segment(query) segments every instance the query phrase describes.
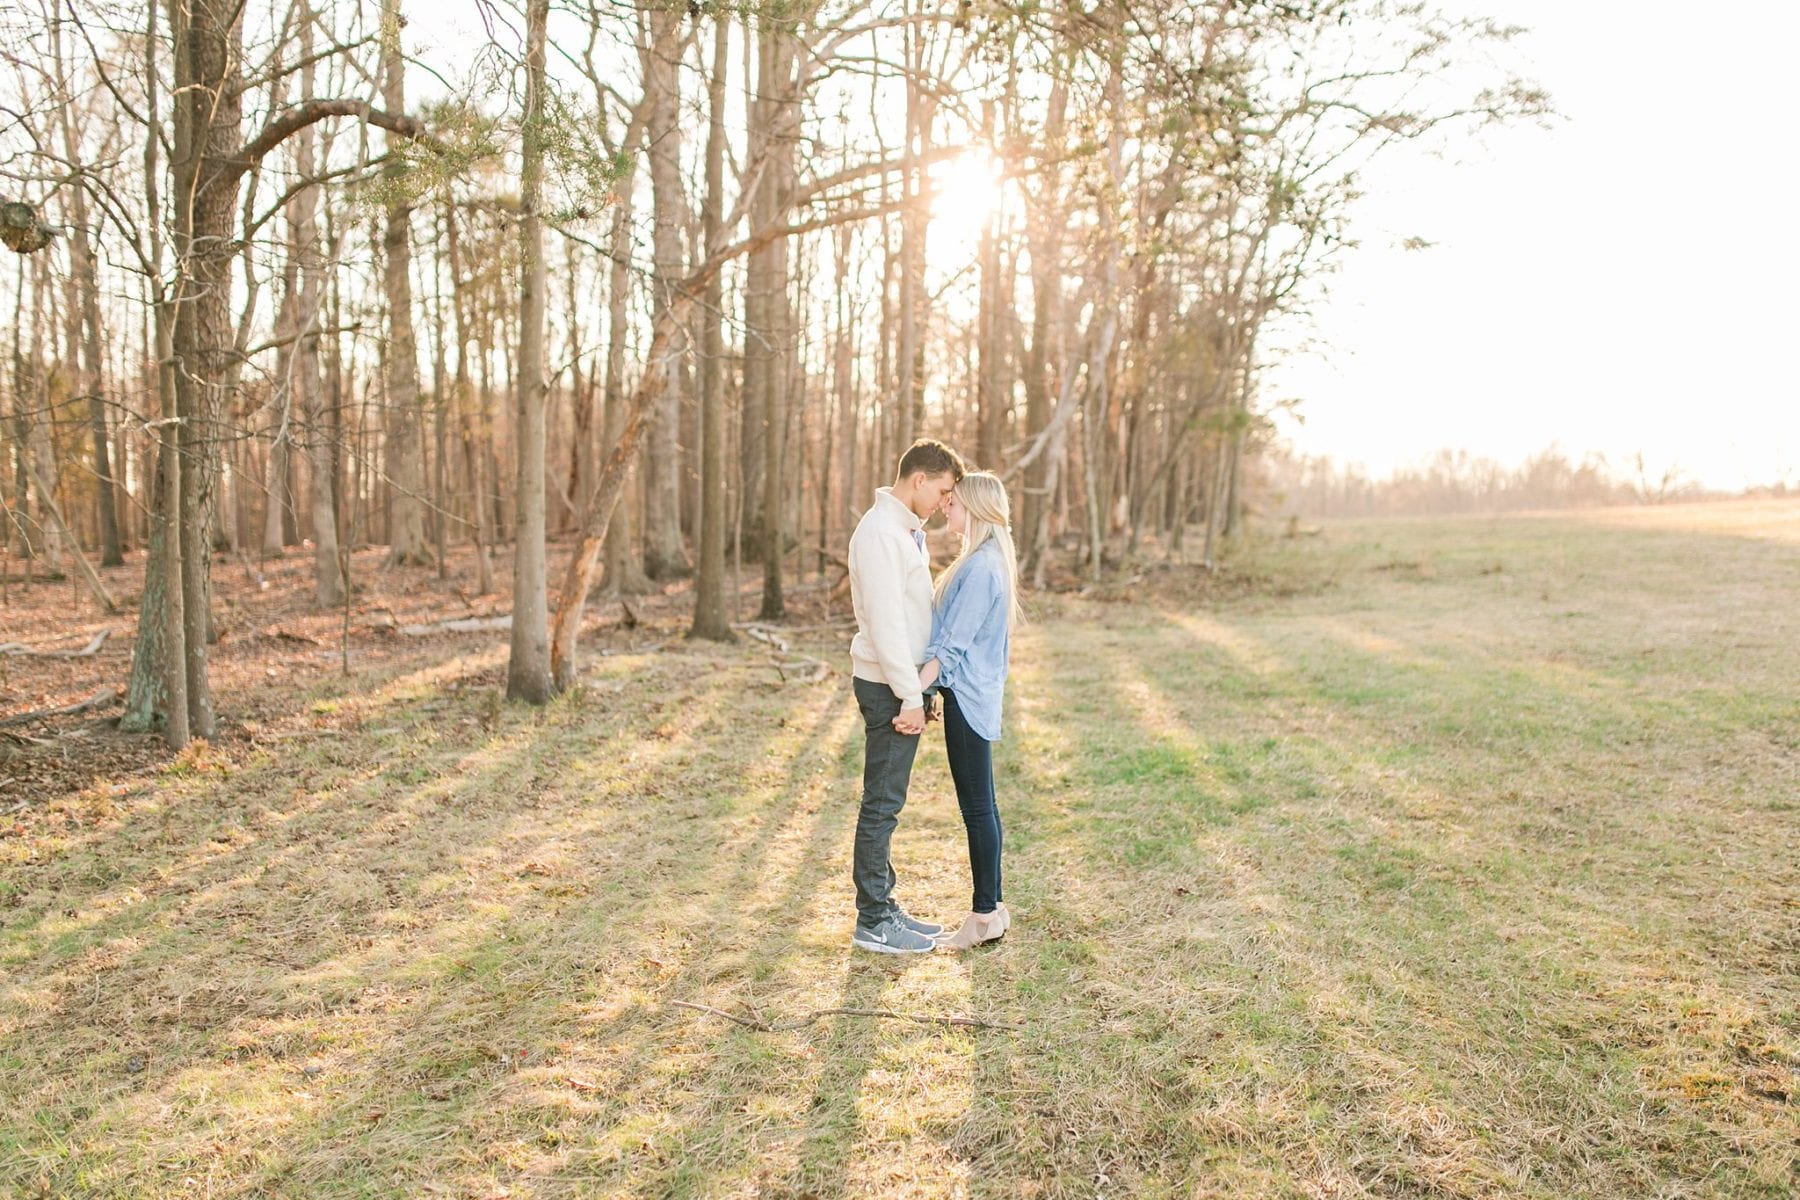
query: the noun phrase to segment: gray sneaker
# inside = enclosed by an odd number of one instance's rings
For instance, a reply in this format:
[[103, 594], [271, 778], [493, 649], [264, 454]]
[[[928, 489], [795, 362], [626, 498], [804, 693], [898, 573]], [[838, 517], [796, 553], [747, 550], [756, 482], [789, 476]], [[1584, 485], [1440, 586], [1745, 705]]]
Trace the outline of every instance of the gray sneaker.
[[936, 937], [944, 932], [945, 926], [939, 923], [924, 921], [913, 916], [896, 903], [892, 917], [912, 932], [929, 937]]
[[913, 931], [890, 916], [871, 928], [858, 924], [852, 936], [852, 947], [880, 953], [895, 954], [928, 953], [936, 949], [933, 938]]

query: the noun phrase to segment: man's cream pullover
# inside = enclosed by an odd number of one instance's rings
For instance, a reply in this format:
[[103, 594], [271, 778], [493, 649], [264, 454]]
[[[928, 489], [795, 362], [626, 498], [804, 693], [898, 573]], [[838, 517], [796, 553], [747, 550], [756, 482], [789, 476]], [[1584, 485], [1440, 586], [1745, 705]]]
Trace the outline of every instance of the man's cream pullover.
[[893, 496], [891, 488], [878, 488], [874, 505], [863, 515], [850, 541], [848, 560], [854, 613], [859, 628], [851, 646], [854, 677], [887, 685], [906, 709], [923, 704], [917, 675], [930, 637], [932, 592], [929, 555], [923, 545], [922, 523], [906, 504]]

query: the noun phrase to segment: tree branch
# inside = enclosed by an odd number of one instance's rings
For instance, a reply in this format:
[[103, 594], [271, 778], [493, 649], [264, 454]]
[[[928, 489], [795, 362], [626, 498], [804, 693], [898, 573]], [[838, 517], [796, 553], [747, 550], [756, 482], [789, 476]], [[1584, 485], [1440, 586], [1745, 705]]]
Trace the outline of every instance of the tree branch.
[[232, 154], [228, 170], [234, 175], [240, 175], [288, 138], [311, 125], [335, 116], [355, 116], [367, 123], [425, 144], [435, 149], [443, 149], [442, 144], [432, 137], [423, 123], [414, 118], [377, 109], [367, 101], [352, 99], [326, 99], [311, 101], [293, 108], [270, 120], [263, 130]]

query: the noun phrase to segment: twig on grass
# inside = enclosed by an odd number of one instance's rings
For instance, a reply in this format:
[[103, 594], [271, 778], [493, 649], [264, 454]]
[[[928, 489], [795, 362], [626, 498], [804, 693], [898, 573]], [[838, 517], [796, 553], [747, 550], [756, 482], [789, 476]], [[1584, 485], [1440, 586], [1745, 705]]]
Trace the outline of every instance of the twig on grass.
[[768, 1022], [731, 1013], [714, 1007], [692, 1002], [677, 1000], [669, 1002], [674, 1006], [714, 1015], [752, 1029], [765, 1032], [784, 1032], [802, 1028], [824, 1017], [833, 1016], [905, 1020], [919, 1023], [985, 1029], [1018, 1030], [1021, 1026], [969, 1017], [905, 1013], [886, 1010], [851, 1008], [832, 1008], [815, 1010], [800, 1018], [782, 1022]]

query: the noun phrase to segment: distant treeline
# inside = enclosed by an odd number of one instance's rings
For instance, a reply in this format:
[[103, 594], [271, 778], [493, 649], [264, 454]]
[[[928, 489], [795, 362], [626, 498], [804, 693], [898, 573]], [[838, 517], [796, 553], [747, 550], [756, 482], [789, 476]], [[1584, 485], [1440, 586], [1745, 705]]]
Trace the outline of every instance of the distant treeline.
[[[1677, 467], [1652, 474], [1638, 457], [1620, 469], [1595, 452], [1577, 462], [1555, 447], [1537, 452], [1515, 468], [1465, 451], [1441, 450], [1424, 462], [1376, 479], [1357, 464], [1341, 465], [1328, 456], [1301, 455], [1278, 447], [1263, 454], [1258, 470], [1268, 509], [1279, 514], [1315, 517], [1432, 515], [1659, 503], [1722, 497], [1687, 479]], [[1785, 482], [1757, 490], [1757, 494], [1785, 494], [1790, 488]]]

